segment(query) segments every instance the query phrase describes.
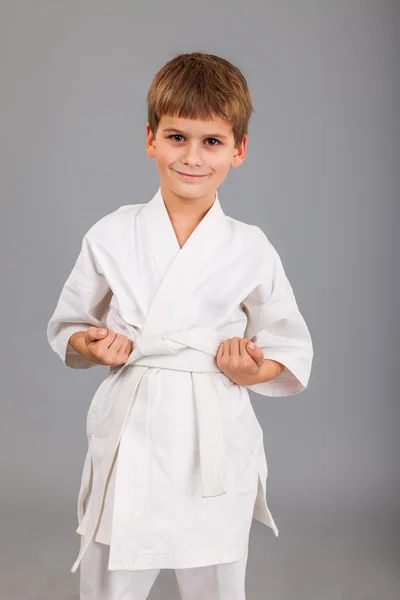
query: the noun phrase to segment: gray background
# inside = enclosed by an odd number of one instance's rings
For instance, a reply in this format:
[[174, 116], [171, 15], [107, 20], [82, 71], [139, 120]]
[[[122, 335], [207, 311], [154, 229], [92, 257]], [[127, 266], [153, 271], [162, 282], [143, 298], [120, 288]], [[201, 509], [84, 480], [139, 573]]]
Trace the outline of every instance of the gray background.
[[[158, 186], [155, 164], [144, 153], [145, 95], [155, 72], [177, 53], [198, 50], [219, 54], [236, 63], [247, 77], [256, 110], [251, 122], [248, 156], [241, 169], [233, 170], [219, 192], [226, 214], [261, 226], [279, 251], [314, 341], [315, 357], [309, 388], [300, 395], [275, 399], [252, 395], [253, 405], [263, 427], [269, 463], [269, 504], [282, 534], [277, 540], [264, 525], [253, 523], [247, 581], [249, 600], [395, 600], [398, 596], [399, 443], [398, 372], [398, 282], [396, 228], [399, 224], [399, 3], [381, 0], [279, 1], [136, 2], [135, 1], [0, 1], [0, 165], [2, 293], [1, 434], [1, 599], [76, 600], [79, 580], [69, 572], [78, 550], [75, 504], [86, 446], [85, 417], [92, 395], [107, 371], [102, 367], [86, 372], [67, 369], [47, 345], [46, 326], [78, 252], [82, 236], [97, 219], [121, 205], [149, 201]], [[151, 593], [152, 600], [178, 598], [173, 571], [162, 572]]]

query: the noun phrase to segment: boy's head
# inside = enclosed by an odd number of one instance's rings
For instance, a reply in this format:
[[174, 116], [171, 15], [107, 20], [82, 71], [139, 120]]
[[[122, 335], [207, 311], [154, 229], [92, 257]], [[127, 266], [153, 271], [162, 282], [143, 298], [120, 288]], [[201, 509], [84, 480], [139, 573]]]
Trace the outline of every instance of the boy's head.
[[156, 160], [160, 178], [161, 188], [184, 198], [211, 197], [227, 175], [230, 166], [238, 167], [245, 158], [247, 142], [248, 124], [253, 108], [246, 81], [239, 69], [226, 60], [217, 56], [195, 52], [178, 56], [163, 66], [153, 79], [147, 96], [148, 110], [148, 122], [146, 130], [146, 150], [148, 155]]

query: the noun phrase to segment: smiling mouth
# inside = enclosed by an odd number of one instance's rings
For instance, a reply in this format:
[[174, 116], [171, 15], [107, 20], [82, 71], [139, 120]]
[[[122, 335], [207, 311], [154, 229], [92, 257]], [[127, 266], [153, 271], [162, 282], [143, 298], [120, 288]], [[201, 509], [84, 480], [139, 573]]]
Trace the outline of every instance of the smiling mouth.
[[180, 172], [173, 169], [177, 174], [184, 178], [194, 180], [201, 179], [208, 176], [208, 174], [189, 174]]

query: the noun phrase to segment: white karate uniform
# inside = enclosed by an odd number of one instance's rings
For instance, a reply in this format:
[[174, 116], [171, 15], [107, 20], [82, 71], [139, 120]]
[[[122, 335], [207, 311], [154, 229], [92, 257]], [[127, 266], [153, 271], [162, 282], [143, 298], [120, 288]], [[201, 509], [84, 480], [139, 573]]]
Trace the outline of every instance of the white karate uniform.
[[135, 346], [125, 366], [112, 367], [94, 395], [87, 416], [88, 450], [83, 470], [78, 502], [78, 532], [81, 536], [81, 550], [72, 570], [76, 570], [92, 540], [109, 545], [108, 570], [185, 569], [238, 561], [246, 555], [252, 517], [279, 532], [266, 503], [267, 465], [263, 441], [263, 432], [252, 407], [247, 387], [235, 384], [217, 367], [215, 358], [220, 343], [235, 336], [252, 338], [262, 349], [265, 357], [281, 362], [286, 367], [276, 379], [248, 387], [265, 396], [285, 396], [301, 392], [308, 385], [313, 353], [310, 335], [277, 252], [260, 228], [225, 216], [217, 195], [215, 202], [181, 249], [178, 243], [159, 189], [151, 202], [123, 206], [97, 221], [83, 237], [80, 253], [61, 293], [47, 330], [48, 342], [64, 363], [73, 368], [95, 367], [68, 344], [69, 336], [90, 326], [103, 327], [130, 337]]

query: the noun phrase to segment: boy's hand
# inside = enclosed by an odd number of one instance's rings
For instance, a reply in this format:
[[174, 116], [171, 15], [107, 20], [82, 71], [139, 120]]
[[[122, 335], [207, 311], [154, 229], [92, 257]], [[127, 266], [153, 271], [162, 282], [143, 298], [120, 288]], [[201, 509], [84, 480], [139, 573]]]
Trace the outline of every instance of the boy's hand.
[[259, 381], [261, 370], [264, 364], [264, 356], [262, 350], [253, 344], [249, 339], [245, 338], [234, 337], [220, 344], [217, 354], [217, 365], [225, 375], [226, 375], [235, 383], [239, 385], [250, 385]]
[[133, 342], [126, 336], [114, 332], [110, 330], [93, 327], [89, 327], [85, 333], [83, 338], [86, 345], [86, 350], [88, 354], [88, 358], [97, 364], [111, 366], [117, 366], [125, 363], [133, 349]]

